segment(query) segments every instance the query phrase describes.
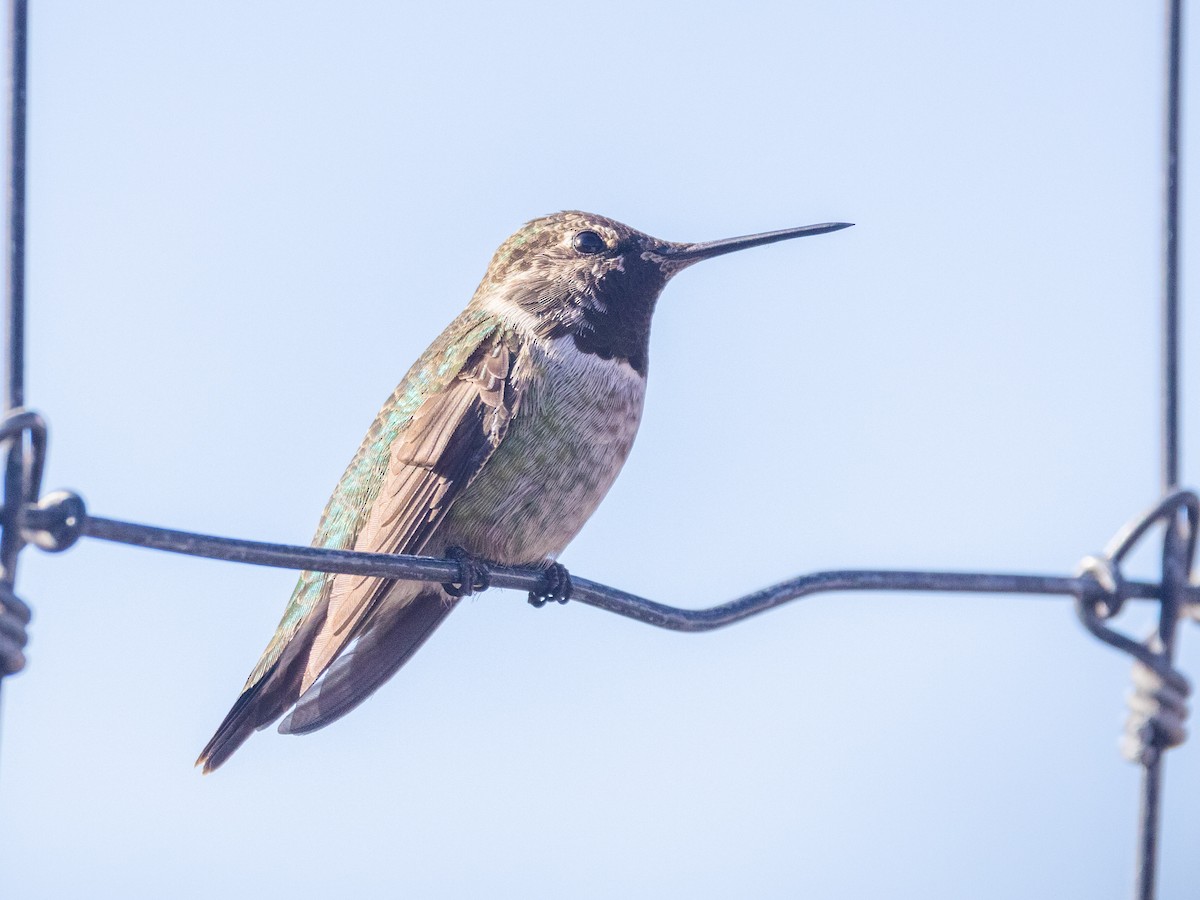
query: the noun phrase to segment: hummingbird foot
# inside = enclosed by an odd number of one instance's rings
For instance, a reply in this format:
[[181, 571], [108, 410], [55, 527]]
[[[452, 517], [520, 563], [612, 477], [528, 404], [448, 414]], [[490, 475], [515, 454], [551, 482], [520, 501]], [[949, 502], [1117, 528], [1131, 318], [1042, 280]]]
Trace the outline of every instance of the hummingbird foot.
[[528, 602], [536, 608], [540, 608], [553, 599], [560, 604], [566, 604], [570, 598], [573, 587], [572, 580], [569, 572], [561, 563], [554, 562], [545, 569], [542, 591], [529, 591]]
[[488, 564], [459, 546], [452, 546], [445, 549], [445, 557], [456, 561], [459, 567], [459, 577], [457, 581], [441, 585], [448, 595], [456, 598], [470, 595], [487, 589], [490, 585], [490, 568]]

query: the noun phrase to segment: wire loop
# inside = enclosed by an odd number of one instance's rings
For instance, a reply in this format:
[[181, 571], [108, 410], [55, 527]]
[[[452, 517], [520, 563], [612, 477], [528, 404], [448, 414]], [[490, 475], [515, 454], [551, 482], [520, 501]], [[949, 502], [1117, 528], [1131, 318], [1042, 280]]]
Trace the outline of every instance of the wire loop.
[[47, 428], [44, 419], [36, 412], [18, 409], [10, 412], [0, 422], [0, 444], [7, 444], [7, 451], [3, 490], [4, 503], [3, 514], [0, 518], [0, 580], [11, 585], [15, 579], [16, 559], [26, 542], [21, 532], [26, 507], [36, 502], [40, 489], [47, 448]]
[[[1191, 491], [1173, 491], [1145, 513], [1130, 521], [1114, 536], [1102, 554], [1085, 557], [1078, 572], [1086, 585], [1077, 597], [1076, 610], [1083, 624], [1095, 637], [1134, 658], [1134, 691], [1130, 698], [1131, 712], [1121, 744], [1122, 755], [1143, 765], [1161, 751], [1183, 742], [1186, 735], [1184, 727], [1190, 686], [1185, 676], [1173, 667], [1166, 649], [1176, 621], [1183, 611], [1200, 529], [1200, 498]], [[1130, 593], [1120, 566], [1133, 548], [1158, 524], [1164, 524], [1159, 626], [1149, 639], [1140, 642], [1110, 627], [1105, 623], [1119, 612]]]
[[38, 413], [18, 408], [8, 413], [0, 422], [0, 444], [7, 444], [3, 489], [4, 506], [0, 516], [0, 677], [13, 674], [24, 668], [26, 661], [23, 651], [28, 639], [26, 627], [31, 617], [30, 608], [13, 593], [18, 555], [27, 542], [22, 531], [26, 507], [35, 501], [40, 490], [47, 445], [46, 423]]
[[1090, 576], [1094, 583], [1086, 589], [1080, 600], [1087, 603], [1099, 619], [1110, 619], [1119, 613], [1127, 598], [1125, 580], [1118, 564], [1112, 559], [1102, 554], [1085, 556], [1076, 571], [1079, 576]]

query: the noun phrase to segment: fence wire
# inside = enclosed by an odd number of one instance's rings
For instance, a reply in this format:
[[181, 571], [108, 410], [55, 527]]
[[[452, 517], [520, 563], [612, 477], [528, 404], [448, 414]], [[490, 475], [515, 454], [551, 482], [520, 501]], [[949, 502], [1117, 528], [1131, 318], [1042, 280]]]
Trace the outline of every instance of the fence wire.
[[[694, 633], [725, 626], [814, 594], [868, 591], [994, 593], [1073, 598], [1080, 621], [1093, 636], [1135, 659], [1134, 694], [1122, 752], [1143, 767], [1134, 896], [1143, 900], [1154, 897], [1164, 750], [1183, 742], [1189, 681], [1172, 667], [1179, 620], [1186, 616], [1200, 619], [1200, 585], [1193, 583], [1192, 570], [1200, 527], [1200, 496], [1179, 488], [1179, 219], [1182, 0], [1167, 0], [1163, 296], [1162, 301], [1162, 499], [1121, 529], [1101, 553], [1084, 557], [1074, 575], [1055, 575], [893, 570], [839, 570], [805, 574], [709, 608], [683, 608], [650, 600], [572, 575], [570, 600], [663, 628]], [[472, 570], [464, 560], [367, 553], [259, 542], [179, 531], [90, 515], [79, 495], [61, 490], [42, 497], [40, 488], [47, 447], [47, 426], [39, 414], [24, 409], [24, 304], [27, 0], [9, 0], [9, 146], [5, 415], [0, 421], [0, 447], [7, 447], [0, 524], [0, 677], [23, 669], [30, 610], [13, 592], [18, 554], [28, 542], [52, 552], [65, 550], [84, 537], [211, 559], [294, 569], [459, 584], [470, 581]], [[489, 566], [488, 586], [526, 590], [535, 606], [542, 606], [550, 587], [544, 569]], [[1129, 600], [1158, 602], [1159, 622], [1151, 637], [1139, 641], [1114, 629], [1110, 622]], [[1151, 533], [1162, 535], [1161, 578], [1156, 582], [1127, 580], [1121, 563]]]
[[23, 545], [19, 525], [20, 511], [29, 500], [36, 499], [41, 466], [45, 453], [45, 427], [35, 434], [19, 424], [29, 420], [29, 415], [20, 413], [24, 402], [24, 319], [25, 191], [27, 62], [27, 0], [9, 0], [8, 152], [7, 235], [5, 418], [0, 435], [7, 446], [3, 495], [6, 513], [0, 525], [0, 676], [17, 671], [24, 666], [23, 648], [27, 639], [25, 629], [30, 617], [28, 607], [13, 594], [19, 553]]

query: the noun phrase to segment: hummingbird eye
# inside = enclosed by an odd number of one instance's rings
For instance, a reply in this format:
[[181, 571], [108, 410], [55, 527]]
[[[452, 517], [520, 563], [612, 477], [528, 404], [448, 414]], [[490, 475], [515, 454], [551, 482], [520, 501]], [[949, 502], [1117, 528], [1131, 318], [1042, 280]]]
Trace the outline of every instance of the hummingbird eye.
[[574, 237], [572, 243], [573, 248], [580, 253], [589, 255], [601, 253], [607, 250], [607, 245], [602, 237], [594, 231], [585, 230], [577, 233]]

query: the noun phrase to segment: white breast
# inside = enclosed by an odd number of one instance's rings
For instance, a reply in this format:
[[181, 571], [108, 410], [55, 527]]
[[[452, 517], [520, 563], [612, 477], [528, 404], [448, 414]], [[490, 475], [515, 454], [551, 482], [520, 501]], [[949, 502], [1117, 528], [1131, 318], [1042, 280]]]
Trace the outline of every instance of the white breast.
[[579, 351], [570, 336], [529, 343], [513, 373], [524, 385], [520, 406], [502, 443], [475, 481], [454, 504], [442, 530], [447, 539], [497, 562], [533, 564], [556, 556], [578, 532], [610, 488], [631, 449], [643, 408], [645, 381], [626, 361], [602, 359]]

